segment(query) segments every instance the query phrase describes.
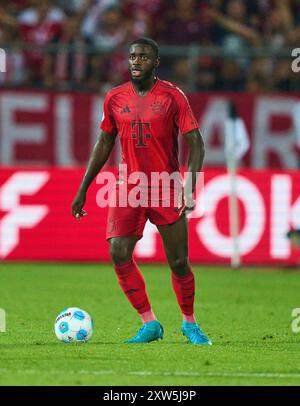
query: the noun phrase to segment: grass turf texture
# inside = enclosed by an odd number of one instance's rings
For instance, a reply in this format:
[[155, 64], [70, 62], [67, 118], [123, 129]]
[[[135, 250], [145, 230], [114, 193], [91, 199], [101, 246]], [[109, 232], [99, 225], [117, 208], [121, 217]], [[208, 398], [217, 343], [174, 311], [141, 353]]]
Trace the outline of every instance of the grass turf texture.
[[[171, 286], [169, 270], [166, 266], [145, 265], [141, 267], [147, 282], [148, 290], [154, 310], [164, 326], [166, 336], [162, 341], [141, 345], [127, 345], [122, 342], [135, 334], [140, 325], [139, 318], [130, 306], [120, 289], [111, 266], [105, 265], [61, 264], [0, 264], [0, 307], [6, 310], [7, 333], [0, 333], [0, 385], [300, 385], [299, 351], [300, 333], [296, 334], [291, 331], [292, 309], [300, 306], [300, 273], [288, 271], [252, 270], [233, 271], [223, 268], [194, 267], [197, 289], [195, 310], [200, 323], [213, 342], [213, 346], [192, 346], [180, 333], [181, 317]], [[53, 329], [53, 322], [62, 308], [79, 306], [91, 314], [95, 323], [94, 335], [90, 342], [83, 344], [63, 344], [57, 341]]]

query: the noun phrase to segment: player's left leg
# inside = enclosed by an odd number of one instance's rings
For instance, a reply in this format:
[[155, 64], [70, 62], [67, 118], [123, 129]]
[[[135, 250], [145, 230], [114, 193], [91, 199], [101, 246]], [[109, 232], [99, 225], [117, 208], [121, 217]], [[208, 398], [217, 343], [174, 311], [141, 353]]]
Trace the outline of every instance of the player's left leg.
[[188, 257], [188, 228], [186, 216], [182, 216], [175, 223], [168, 225], [156, 225], [162, 238], [167, 259], [172, 272], [172, 284], [183, 316], [182, 331], [192, 344], [212, 344], [208, 337], [206, 337], [200, 327], [197, 323], [194, 314], [195, 279]]

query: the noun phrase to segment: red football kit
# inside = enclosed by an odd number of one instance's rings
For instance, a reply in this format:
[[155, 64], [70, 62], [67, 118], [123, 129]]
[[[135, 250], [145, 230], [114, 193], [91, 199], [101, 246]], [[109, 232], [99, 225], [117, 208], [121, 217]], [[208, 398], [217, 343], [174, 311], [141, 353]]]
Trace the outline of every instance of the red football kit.
[[[145, 188], [147, 192], [157, 186], [157, 182], [153, 187], [152, 177], [154, 173], [179, 174], [178, 149], [178, 136], [179, 132], [183, 135], [199, 127], [186, 97], [182, 91], [172, 83], [158, 79], [145, 96], [140, 96], [135, 90], [132, 83], [128, 82], [109, 91], [105, 99], [103, 117], [100, 128], [107, 133], [119, 135], [122, 151], [122, 158], [116, 190], [118, 197], [130, 194], [131, 190], [138, 185]], [[156, 225], [172, 224], [179, 219], [179, 212], [178, 205], [171, 204], [170, 207], [154, 207], [149, 202], [151, 195], [150, 191], [146, 196], [147, 203], [137, 207], [115, 205], [109, 207], [107, 229], [107, 239], [114, 237], [135, 235], [142, 237], [145, 224], [148, 219]], [[181, 178], [174, 176], [175, 181], [171, 185], [171, 191], [176, 187], [176, 183], [181, 185]], [[158, 200], [160, 204], [164, 198], [161, 193]]]

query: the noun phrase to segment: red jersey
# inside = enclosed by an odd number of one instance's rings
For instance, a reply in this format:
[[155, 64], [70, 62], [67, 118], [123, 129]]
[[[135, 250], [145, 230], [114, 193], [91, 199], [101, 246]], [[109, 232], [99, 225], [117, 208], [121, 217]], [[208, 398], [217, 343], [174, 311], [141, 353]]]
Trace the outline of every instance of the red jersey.
[[[180, 89], [173, 84], [163, 80], [157, 79], [154, 85], [145, 96], [139, 96], [135, 90], [132, 83], [128, 82], [109, 91], [105, 99], [103, 117], [100, 127], [105, 132], [119, 135], [122, 149], [122, 164], [127, 164], [127, 176], [135, 172], [142, 172], [147, 175], [149, 184], [152, 172], [169, 172], [167, 173], [179, 172], [178, 151], [178, 136], [179, 132], [183, 135], [199, 127], [185, 95]], [[123, 178], [121, 172], [118, 177]]]

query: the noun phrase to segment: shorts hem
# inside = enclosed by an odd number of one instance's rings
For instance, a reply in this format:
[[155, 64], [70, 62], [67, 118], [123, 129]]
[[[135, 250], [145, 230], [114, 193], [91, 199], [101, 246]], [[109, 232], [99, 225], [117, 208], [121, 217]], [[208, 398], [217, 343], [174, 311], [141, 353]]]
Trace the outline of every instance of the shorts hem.
[[106, 236], [106, 241], [108, 241], [112, 238], [119, 237], [130, 237], [134, 236], [139, 238], [137, 239], [140, 240], [143, 236], [143, 234], [139, 235], [135, 234], [125, 234], [127, 235], [121, 234], [115, 234], [117, 235], [112, 235]]
[[180, 216], [179, 216], [174, 220], [162, 223], [155, 222], [155, 223], [153, 222], [149, 219], [150, 222], [155, 225], [158, 226], [172, 225], [181, 219], [182, 215]]

